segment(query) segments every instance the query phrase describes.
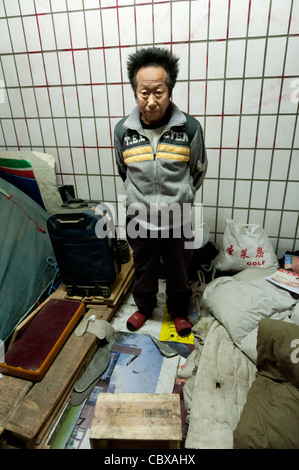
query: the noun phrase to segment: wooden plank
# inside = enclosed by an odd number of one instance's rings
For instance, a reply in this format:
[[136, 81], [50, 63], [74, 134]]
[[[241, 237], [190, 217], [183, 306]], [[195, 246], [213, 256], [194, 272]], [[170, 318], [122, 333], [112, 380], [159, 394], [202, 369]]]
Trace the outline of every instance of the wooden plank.
[[7, 423], [15, 412], [25, 396], [32, 387], [35, 384], [31, 381], [9, 376], [4, 375], [0, 382], [0, 428], [5, 429]]
[[[89, 353], [93, 346], [99, 342], [98, 338], [90, 333], [86, 333], [82, 336], [78, 337], [73, 333], [69, 338], [44, 377], [41, 382], [35, 384], [25, 397], [16, 411], [5, 426], [7, 430], [26, 440], [31, 440], [36, 438], [53, 414], [57, 414], [57, 406], [72, 388], [78, 376], [78, 370], [82, 369], [87, 360]], [[88, 315], [94, 314], [97, 318], [97, 310], [89, 310]], [[106, 315], [110, 315], [109, 308]]]
[[[84, 363], [81, 368], [78, 368], [76, 377], [74, 375], [73, 383], [67, 388], [65, 392], [60, 399], [55, 408], [52, 412], [50, 417], [47, 421], [45, 425], [41, 430], [34, 440], [29, 446], [30, 446], [36, 449], [45, 448], [45, 444], [48, 437], [50, 433], [52, 428], [59, 417], [62, 410], [67, 403], [73, 390], [73, 386], [80, 377], [85, 369], [85, 365], [89, 363], [93, 356], [98, 346], [98, 342], [96, 340], [92, 347], [88, 352]], [[97, 319], [101, 319], [107, 321], [110, 319], [113, 313], [112, 309], [107, 308], [107, 306], [95, 306], [100, 307], [100, 311], [96, 308], [96, 315]], [[94, 309], [90, 309], [87, 316], [88, 317], [91, 315], [95, 314]]]
[[[73, 390], [74, 383], [80, 378], [85, 368], [83, 364], [83, 367], [78, 368], [76, 376], [74, 375], [72, 383], [69, 383], [69, 387], [67, 387], [64, 393], [63, 393], [45, 424], [34, 439], [28, 442], [27, 447], [37, 449], [42, 449], [46, 448], [45, 445], [53, 427], [54, 427], [61, 414], [61, 412], [68, 402], [68, 401]], [[89, 350], [84, 364], [88, 364], [92, 358], [98, 346], [96, 341], [90, 350]]]
[[[28, 447], [34, 447], [43, 441], [68, 398], [75, 382], [82, 373], [92, 354], [95, 350], [99, 341], [94, 335], [87, 333], [81, 337], [76, 337], [73, 333], [69, 338], [52, 365], [40, 383], [36, 383], [19, 378], [6, 376], [0, 382], [0, 417], [0, 432], [8, 431], [27, 441]], [[122, 266], [122, 270], [114, 284], [112, 296], [108, 300], [103, 298], [104, 302], [97, 302], [102, 299], [97, 299], [88, 305], [87, 317], [94, 314], [96, 318], [110, 321], [122, 298], [130, 287], [134, 274], [132, 256], [130, 261]], [[45, 303], [42, 303], [31, 315], [20, 324], [13, 337], [12, 345], [18, 335], [35, 316]], [[45, 302], [51, 298], [66, 299], [66, 293], [65, 286], [60, 286]], [[82, 300], [82, 297], [76, 297], [71, 300]]]
[[90, 435], [91, 448], [164, 448], [180, 448], [180, 444], [182, 440], [181, 411], [180, 413], [180, 398], [178, 394], [165, 394], [123, 393], [114, 394], [106, 393], [100, 393], [97, 399]]
[[128, 263], [122, 265], [122, 269], [111, 288], [111, 296], [107, 300], [107, 305], [112, 304], [114, 305], [118, 303], [120, 296], [124, 293], [125, 287], [128, 287], [132, 280], [134, 275], [133, 258], [132, 251], [130, 254], [131, 258]]
[[[128, 269], [119, 280], [118, 290], [115, 295], [113, 301], [113, 305], [118, 305], [130, 286], [134, 277], [135, 271], [132, 263], [128, 268]], [[109, 306], [109, 301], [108, 304]]]

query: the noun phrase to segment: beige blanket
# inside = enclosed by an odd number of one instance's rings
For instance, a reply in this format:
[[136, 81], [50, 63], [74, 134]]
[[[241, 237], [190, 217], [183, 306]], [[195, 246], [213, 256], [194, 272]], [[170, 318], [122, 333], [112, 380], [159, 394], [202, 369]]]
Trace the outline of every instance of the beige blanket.
[[233, 447], [233, 431], [239, 420], [241, 412], [245, 403], [248, 391], [255, 377], [256, 367], [234, 344], [226, 330], [218, 321], [214, 320], [205, 340], [201, 354], [196, 374], [190, 411], [189, 426], [185, 446], [192, 449], [229, 449]]

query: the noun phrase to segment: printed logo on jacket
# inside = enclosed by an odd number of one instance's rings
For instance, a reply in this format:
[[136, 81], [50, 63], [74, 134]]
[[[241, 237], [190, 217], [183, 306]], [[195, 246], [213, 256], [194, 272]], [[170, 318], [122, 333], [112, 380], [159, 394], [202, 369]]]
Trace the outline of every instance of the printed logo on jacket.
[[147, 138], [137, 133], [124, 136], [124, 147], [123, 155], [125, 164], [152, 160], [157, 159], [165, 159], [183, 162], [188, 162], [190, 159], [190, 149], [188, 136], [186, 132], [177, 132], [174, 130], [170, 130], [162, 136], [158, 145], [156, 155], [153, 154], [153, 150]]

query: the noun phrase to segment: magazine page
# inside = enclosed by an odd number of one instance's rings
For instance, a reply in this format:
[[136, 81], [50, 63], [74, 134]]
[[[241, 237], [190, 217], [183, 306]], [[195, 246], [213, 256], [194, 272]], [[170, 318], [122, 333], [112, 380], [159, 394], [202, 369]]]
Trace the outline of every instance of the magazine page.
[[299, 274], [295, 272], [290, 271], [283, 269], [278, 269], [273, 275], [266, 277], [267, 280], [275, 284], [292, 292], [299, 294]]

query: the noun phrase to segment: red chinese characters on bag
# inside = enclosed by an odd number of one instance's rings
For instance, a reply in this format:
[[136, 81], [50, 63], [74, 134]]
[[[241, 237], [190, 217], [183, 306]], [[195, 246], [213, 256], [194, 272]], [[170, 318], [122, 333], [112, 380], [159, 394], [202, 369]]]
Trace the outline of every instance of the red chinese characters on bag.
[[265, 255], [264, 254], [262, 247], [258, 247], [257, 250], [256, 258], [257, 256], [257, 258], [261, 258]]
[[[263, 248], [261, 247], [257, 247], [256, 251], [256, 255], [255, 258], [263, 258], [264, 256]], [[246, 248], [242, 248], [241, 251], [240, 258], [245, 259], [251, 258], [247, 254], [248, 249]], [[265, 263], [264, 259], [263, 261], [255, 261], [251, 262], [249, 260], [246, 264], [255, 266], [256, 265], [261, 265]], [[226, 250], [228, 253], [228, 254], [232, 256], [234, 252], [234, 248], [233, 245], [230, 245], [230, 246], [226, 248]]]
[[240, 257], [243, 259], [248, 258], [250, 257], [247, 255], [247, 249], [243, 249], [242, 248], [241, 253]]
[[227, 251], [229, 255], [233, 255], [233, 250], [234, 252], [233, 245], [231, 245], [225, 250]]

